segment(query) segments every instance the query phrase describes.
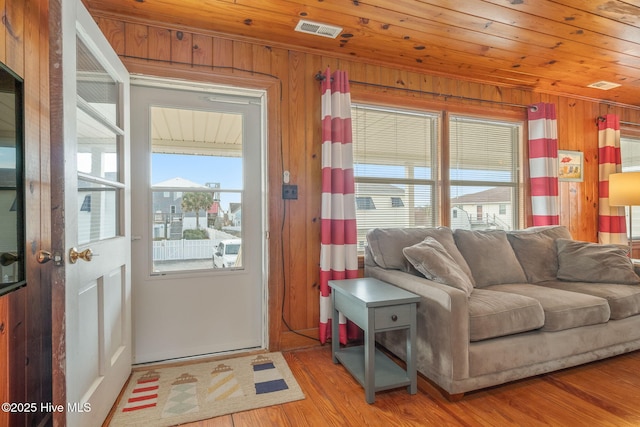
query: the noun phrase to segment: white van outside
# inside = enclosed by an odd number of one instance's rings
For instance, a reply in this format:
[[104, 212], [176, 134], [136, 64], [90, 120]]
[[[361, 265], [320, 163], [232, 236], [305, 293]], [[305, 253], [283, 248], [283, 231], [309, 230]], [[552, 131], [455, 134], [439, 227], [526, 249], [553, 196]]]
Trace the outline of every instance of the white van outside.
[[229, 239], [227, 240], [222, 240], [215, 249], [213, 256], [213, 268], [226, 268], [235, 267], [237, 262], [241, 246], [241, 239]]

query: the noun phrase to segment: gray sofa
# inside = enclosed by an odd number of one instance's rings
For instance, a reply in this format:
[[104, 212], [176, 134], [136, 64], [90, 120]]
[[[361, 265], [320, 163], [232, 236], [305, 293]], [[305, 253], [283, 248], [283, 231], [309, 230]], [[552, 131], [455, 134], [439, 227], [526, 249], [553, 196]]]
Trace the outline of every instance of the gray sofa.
[[[381, 228], [368, 231], [365, 253], [365, 276], [374, 277], [420, 295], [418, 310], [417, 370], [436, 384], [452, 398], [461, 397], [464, 393], [640, 349], [640, 279], [624, 247], [573, 241], [567, 229], [561, 225], [508, 232], [493, 230], [480, 231], [452, 230], [446, 227], [428, 228]], [[402, 359], [406, 357], [403, 333], [389, 332], [379, 334], [378, 339], [386, 348]]]

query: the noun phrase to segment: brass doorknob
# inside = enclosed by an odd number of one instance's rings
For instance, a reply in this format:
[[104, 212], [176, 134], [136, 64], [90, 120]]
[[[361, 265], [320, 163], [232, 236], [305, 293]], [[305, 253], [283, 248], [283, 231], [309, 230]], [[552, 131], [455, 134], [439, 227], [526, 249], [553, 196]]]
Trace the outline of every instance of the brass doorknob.
[[71, 264], [75, 264], [79, 258], [87, 262], [91, 261], [93, 257], [93, 252], [88, 248], [80, 252], [74, 247], [70, 249], [69, 256], [69, 260]]
[[40, 264], [44, 264], [52, 260], [53, 258], [51, 252], [45, 250], [41, 250], [36, 253], [36, 261]]

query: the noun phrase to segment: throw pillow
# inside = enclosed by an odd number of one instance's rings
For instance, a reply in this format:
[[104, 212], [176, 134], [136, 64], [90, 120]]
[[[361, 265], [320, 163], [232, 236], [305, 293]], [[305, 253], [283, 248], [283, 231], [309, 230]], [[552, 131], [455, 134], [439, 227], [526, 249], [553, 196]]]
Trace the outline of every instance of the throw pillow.
[[447, 251], [442, 244], [432, 237], [428, 237], [421, 242], [412, 246], [403, 249], [404, 255], [413, 266], [427, 278], [436, 282], [457, 288], [463, 291], [469, 296], [473, 290], [473, 284], [470, 278]]
[[442, 226], [440, 227], [389, 228], [376, 228], [369, 230], [366, 236], [369, 250], [372, 257], [376, 264], [385, 269], [395, 269], [411, 273], [415, 272], [415, 269], [403, 254], [402, 250], [405, 248], [421, 242], [427, 237], [431, 237], [440, 242], [467, 275], [473, 280], [468, 265], [456, 246], [451, 228]]
[[571, 235], [568, 229], [563, 226], [540, 226], [538, 227], [532, 227], [522, 230], [515, 230], [507, 233], [507, 237], [525, 273], [529, 283], [535, 283], [552, 280], [556, 280], [558, 267], [557, 252], [555, 240], [559, 238], [571, 239]]
[[635, 273], [632, 261], [628, 256], [628, 249], [620, 245], [610, 244], [601, 244], [563, 239], [556, 240], [558, 255], [558, 273], [557, 278], [562, 280], [582, 282], [620, 284], [640, 284], [640, 277]]
[[502, 230], [480, 230], [476, 231], [457, 229], [454, 232], [454, 238], [457, 246], [469, 266], [475, 281], [476, 287], [480, 287], [497, 284], [510, 284], [527, 283], [527, 278], [512, 248], [507, 239], [506, 232]]

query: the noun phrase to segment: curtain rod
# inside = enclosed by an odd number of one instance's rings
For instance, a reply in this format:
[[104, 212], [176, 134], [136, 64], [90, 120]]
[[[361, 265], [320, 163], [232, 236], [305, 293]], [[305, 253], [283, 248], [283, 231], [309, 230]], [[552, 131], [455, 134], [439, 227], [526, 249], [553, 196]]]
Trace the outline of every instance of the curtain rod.
[[[486, 102], [502, 105], [527, 109], [530, 108], [534, 111], [536, 111], [537, 107], [530, 105], [524, 105], [484, 99], [456, 95], [425, 91], [417, 89], [404, 88], [392, 86], [352, 80], [348, 80], [350, 84], [354, 84], [368, 86], [377, 88], [397, 90], [413, 93], [425, 94], [439, 97], [450, 98], [462, 100]], [[318, 81], [322, 81], [327, 78], [319, 71], [314, 77]]]
[[[620, 121], [619, 123], [621, 124], [633, 126], [640, 126], [640, 123], [631, 122], [625, 121]], [[596, 121], [596, 125], [598, 125], [598, 122], [604, 122], [606, 119], [602, 116], [598, 116]]]

